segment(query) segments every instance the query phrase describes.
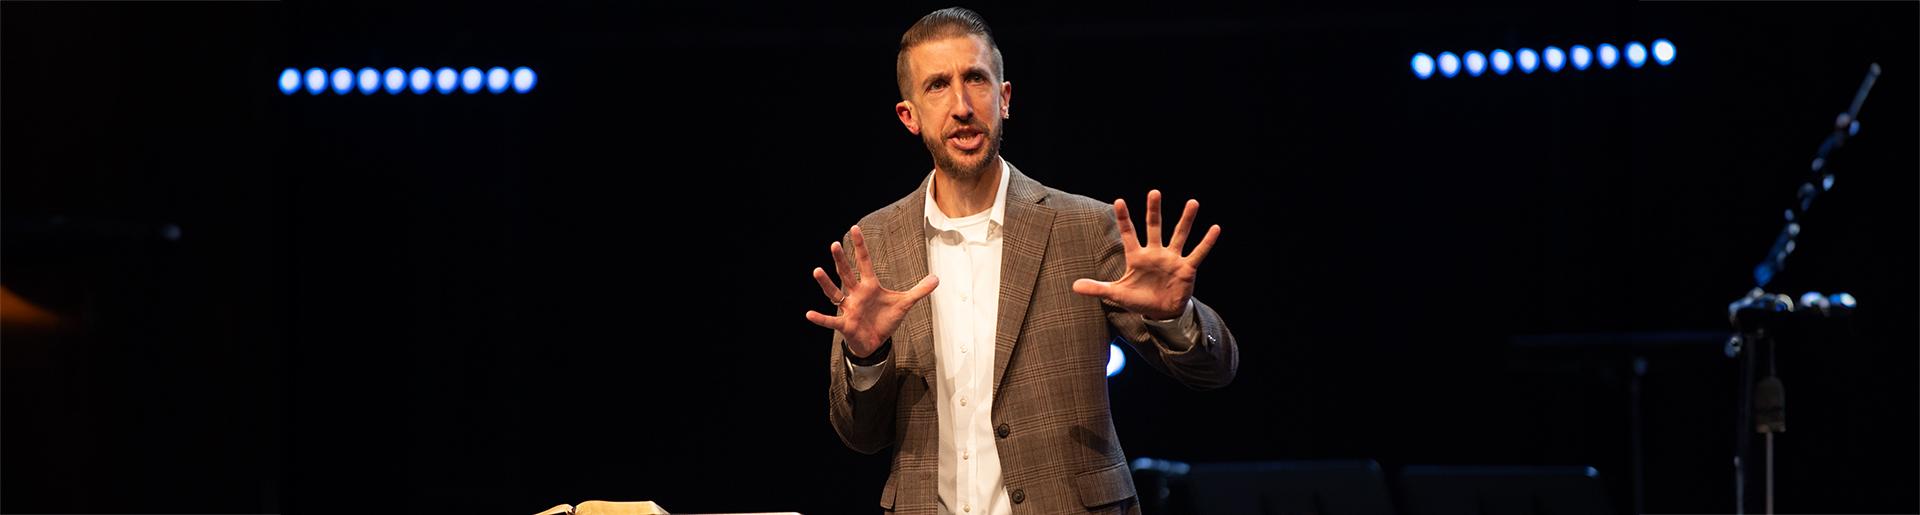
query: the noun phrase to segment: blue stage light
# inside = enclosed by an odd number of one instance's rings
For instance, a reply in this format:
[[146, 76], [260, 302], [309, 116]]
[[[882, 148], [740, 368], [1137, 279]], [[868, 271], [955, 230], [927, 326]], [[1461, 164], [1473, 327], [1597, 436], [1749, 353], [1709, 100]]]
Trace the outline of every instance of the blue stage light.
[[376, 70], [372, 68], [363, 68], [358, 72], [357, 79], [357, 87], [362, 94], [369, 95], [373, 94], [378, 89], [380, 81], [380, 73]]
[[1543, 63], [1549, 72], [1557, 72], [1561, 70], [1565, 62], [1565, 54], [1559, 47], [1550, 46], [1543, 49]]
[[279, 76], [278, 83], [279, 89], [285, 94], [290, 95], [297, 91], [300, 87], [301, 81], [301, 75], [300, 71], [294, 68], [285, 68]]
[[1519, 68], [1523, 73], [1530, 74], [1535, 71], [1539, 63], [1539, 55], [1533, 50], [1529, 48], [1522, 48], [1517, 52], [1516, 57], [1517, 64]]
[[1831, 295], [1829, 299], [1830, 304], [1837, 305], [1850, 309], [1857, 307], [1857, 299], [1849, 293], [1843, 292]]
[[1807, 291], [1799, 298], [1800, 307], [1805, 308], [1825, 308], [1822, 304], [1826, 304], [1828, 301], [1827, 297], [1820, 292], [1816, 291]]
[[1414, 74], [1419, 79], [1429, 79], [1433, 72], [1435, 67], [1434, 59], [1425, 53], [1416, 53], [1412, 58], [1410, 65]]
[[1592, 59], [1592, 53], [1587, 47], [1580, 45], [1574, 45], [1569, 50], [1571, 64], [1575, 70], [1585, 70], [1590, 66]]
[[512, 79], [513, 89], [518, 93], [527, 93], [532, 89], [537, 81], [537, 76], [529, 67], [519, 67], [513, 71]]
[[1458, 73], [1460, 69], [1460, 61], [1458, 56], [1450, 52], [1443, 52], [1438, 57], [1437, 61], [1439, 70], [1442, 76], [1449, 78], [1455, 77]]
[[1647, 55], [1647, 51], [1644, 45], [1636, 41], [1628, 44], [1625, 51], [1626, 60], [1629, 66], [1633, 68], [1641, 68], [1645, 63]]
[[461, 74], [461, 90], [469, 94], [477, 92], [483, 84], [484, 78], [483, 72], [477, 68], [473, 67], [467, 67]]
[[387, 93], [393, 95], [399, 94], [406, 87], [406, 73], [402, 70], [398, 68], [388, 68], [384, 74], [384, 88]]
[[1109, 359], [1106, 365], [1106, 376], [1110, 378], [1116, 375], [1122, 371], [1126, 363], [1126, 359], [1124, 353], [1117, 344], [1110, 343], [1109, 348]]
[[435, 90], [443, 94], [450, 94], [454, 89], [458, 80], [458, 73], [452, 69], [444, 67], [435, 72]]
[[1492, 70], [1499, 75], [1506, 75], [1511, 68], [1512, 60], [1512, 56], [1506, 50], [1497, 49], [1490, 53], [1490, 62]]
[[499, 67], [493, 67], [486, 72], [486, 89], [491, 93], [498, 94], [503, 92], [508, 85], [509, 79], [509, 74], [505, 68]]
[[413, 93], [418, 94], [424, 94], [431, 88], [433, 80], [432, 72], [423, 67], [417, 67], [410, 71], [408, 77], [409, 90]]
[[1470, 76], [1479, 76], [1484, 73], [1486, 66], [1486, 58], [1481, 52], [1475, 51], [1468, 51], [1464, 57], [1465, 68]]
[[1652, 44], [1652, 50], [1653, 56], [1657, 62], [1663, 66], [1669, 65], [1675, 59], [1677, 50], [1674, 44], [1664, 38], [1655, 40]]
[[354, 75], [351, 70], [344, 68], [337, 68], [332, 72], [331, 88], [334, 93], [343, 95], [349, 92], [353, 86]]
[[1603, 69], [1611, 69], [1617, 64], [1619, 56], [1618, 49], [1611, 44], [1603, 43], [1597, 47], [1597, 55], [1598, 61]]
[[306, 73], [306, 89], [310, 94], [317, 95], [324, 91], [327, 86], [327, 72], [320, 68], [310, 68]]

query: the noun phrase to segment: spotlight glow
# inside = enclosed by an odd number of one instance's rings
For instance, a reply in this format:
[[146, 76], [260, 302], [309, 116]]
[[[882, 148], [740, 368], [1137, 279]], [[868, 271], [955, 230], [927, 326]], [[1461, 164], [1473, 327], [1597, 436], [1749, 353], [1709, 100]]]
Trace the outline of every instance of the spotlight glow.
[[435, 88], [439, 93], [446, 94], [450, 94], [454, 89], [458, 80], [458, 73], [452, 69], [444, 67], [435, 72]]
[[1677, 51], [1675, 45], [1665, 38], [1655, 40], [1652, 44], [1652, 50], [1653, 56], [1658, 63], [1663, 66], [1669, 65], [1675, 60]]
[[1116, 375], [1122, 371], [1126, 363], [1126, 359], [1124, 353], [1117, 344], [1110, 343], [1109, 351], [1109, 359], [1106, 366], [1106, 376], [1110, 378]]
[[1585, 70], [1590, 66], [1592, 59], [1592, 53], [1587, 47], [1580, 45], [1574, 45], [1569, 49], [1571, 63], [1574, 69], [1579, 70]]
[[1550, 72], [1558, 72], [1563, 68], [1566, 56], [1560, 48], [1552, 46], [1548, 46], [1543, 51], [1543, 62], [1546, 68]]
[[1598, 61], [1603, 69], [1611, 69], [1617, 64], [1619, 55], [1617, 48], [1611, 44], [1603, 43], [1597, 47], [1597, 53]]
[[1625, 51], [1626, 60], [1629, 66], [1633, 68], [1641, 68], [1645, 63], [1647, 55], [1646, 47], [1639, 42], [1635, 41], [1628, 44]]
[[345, 68], [338, 68], [333, 71], [332, 75], [331, 88], [335, 94], [345, 94], [350, 91], [353, 85], [354, 75], [352, 71]]
[[469, 67], [462, 71], [460, 80], [462, 91], [469, 94], [477, 92], [482, 85], [484, 79], [483, 72], [477, 68], [473, 67]]
[[369, 95], [373, 94], [378, 88], [380, 84], [380, 73], [376, 70], [370, 67], [361, 69], [358, 73], [357, 80], [357, 85], [359, 90], [362, 94]]
[[397, 95], [406, 87], [406, 73], [402, 70], [398, 68], [388, 68], [384, 74], [384, 88], [387, 93], [391, 95]]
[[1485, 55], [1478, 51], [1468, 51], [1465, 55], [1465, 67], [1469, 75], [1477, 77], [1483, 74], [1487, 64]]
[[518, 93], [527, 93], [532, 89], [537, 81], [537, 77], [533, 71], [527, 67], [519, 67], [513, 71], [512, 77], [513, 89]]
[[1490, 63], [1493, 71], [1498, 75], [1505, 75], [1509, 72], [1512, 62], [1512, 55], [1503, 49], [1497, 49], [1490, 53]]
[[424, 68], [417, 67], [410, 71], [408, 77], [409, 90], [415, 94], [424, 94], [431, 88], [433, 80], [432, 72]]
[[1519, 69], [1524, 73], [1529, 74], [1535, 71], [1538, 65], [1539, 57], [1537, 53], [1530, 48], [1523, 48], [1517, 52], [1516, 58]]
[[281, 73], [278, 80], [278, 86], [283, 94], [290, 95], [298, 91], [301, 83], [301, 75], [300, 71], [294, 68], [286, 68]]
[[490, 93], [497, 94], [502, 93], [508, 85], [509, 79], [509, 73], [504, 67], [493, 67], [486, 72], [486, 88]]
[[1460, 60], [1458, 56], [1450, 52], [1444, 52], [1439, 55], [1437, 62], [1439, 70], [1443, 77], [1452, 78], [1456, 76], [1460, 70]]
[[[1435, 66], [1433, 58], [1424, 53], [1416, 53], [1412, 58], [1410, 65], [1417, 78], [1422, 80], [1430, 78], [1434, 70]], [[297, 86], [297, 76], [296, 81]]]
[[317, 68], [310, 68], [306, 73], [306, 88], [311, 95], [318, 95], [327, 87], [327, 73], [324, 69]]

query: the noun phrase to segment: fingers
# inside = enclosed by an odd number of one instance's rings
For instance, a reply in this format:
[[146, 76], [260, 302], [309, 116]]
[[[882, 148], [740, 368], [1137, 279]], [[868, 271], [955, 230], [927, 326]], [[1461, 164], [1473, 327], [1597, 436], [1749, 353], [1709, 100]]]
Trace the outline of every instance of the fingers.
[[929, 274], [921, 280], [914, 286], [905, 292], [907, 303], [906, 307], [911, 309], [911, 306], [932, 293], [937, 288], [939, 281], [936, 276]]
[[1203, 261], [1215, 244], [1218, 237], [1222, 230], [1221, 226], [1214, 224], [1193, 251], [1187, 258], [1189, 264], [1196, 267]]
[[1113, 283], [1089, 279], [1078, 279], [1072, 285], [1072, 291], [1077, 294], [1096, 297], [1106, 298], [1111, 290]]
[[813, 276], [819, 284], [823, 293], [831, 301], [837, 303], [843, 299], [843, 295], [838, 287], [833, 284], [833, 283], [822, 268], [816, 267], [813, 271]]
[[1145, 219], [1146, 227], [1146, 248], [1160, 248], [1163, 244], [1161, 229], [1161, 193], [1156, 189], [1149, 191], [1147, 195]]
[[851, 236], [851, 240], [855, 247], [854, 252], [859, 277], [866, 278], [875, 276], [872, 263], [859, 226], [855, 225], [850, 229]]
[[837, 276], [845, 287], [851, 289], [859, 281], [849, 273], [848, 262], [843, 248], [839, 242], [834, 242], [830, 244], [830, 250], [836, 269]]
[[1193, 222], [1200, 204], [1195, 200], [1190, 199], [1186, 204], [1182, 214], [1175, 227], [1170, 242], [1166, 245], [1177, 252], [1183, 250]]
[[842, 330], [845, 324], [844, 318], [825, 315], [813, 310], [808, 310], [805, 315], [808, 321], [819, 326], [837, 331]]
[[1116, 199], [1115, 204], [1115, 214], [1119, 232], [1125, 249], [1130, 252], [1140, 247], [1139, 240], [1134, 231], [1129, 212], [1123, 199]]

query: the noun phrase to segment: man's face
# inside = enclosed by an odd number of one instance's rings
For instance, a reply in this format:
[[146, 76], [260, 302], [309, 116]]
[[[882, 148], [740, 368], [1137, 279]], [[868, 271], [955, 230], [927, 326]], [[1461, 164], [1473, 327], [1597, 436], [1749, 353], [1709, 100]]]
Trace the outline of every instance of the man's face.
[[993, 164], [1001, 143], [1003, 120], [1007, 117], [1011, 85], [997, 77], [994, 71], [991, 48], [978, 36], [968, 35], [928, 41], [910, 49], [908, 54], [910, 71], [909, 99], [896, 105], [896, 112], [909, 130], [920, 136], [933, 158], [938, 169], [954, 179], [969, 180], [977, 177]]

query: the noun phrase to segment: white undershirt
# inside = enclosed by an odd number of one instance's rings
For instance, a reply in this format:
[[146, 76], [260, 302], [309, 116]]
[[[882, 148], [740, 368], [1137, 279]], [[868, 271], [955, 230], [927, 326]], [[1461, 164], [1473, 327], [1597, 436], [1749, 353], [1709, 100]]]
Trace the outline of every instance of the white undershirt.
[[1005, 218], [1006, 192], [1010, 178], [1003, 159], [996, 196], [990, 209], [958, 218], [947, 218], [934, 202], [933, 181], [929, 181], [925, 212], [929, 272], [940, 278], [942, 283], [930, 296], [936, 352], [936, 397], [939, 416], [939, 503], [946, 512], [961, 515], [1002, 515], [1011, 513], [992, 426], [993, 378], [1001, 264], [1004, 246], [1001, 231]]

